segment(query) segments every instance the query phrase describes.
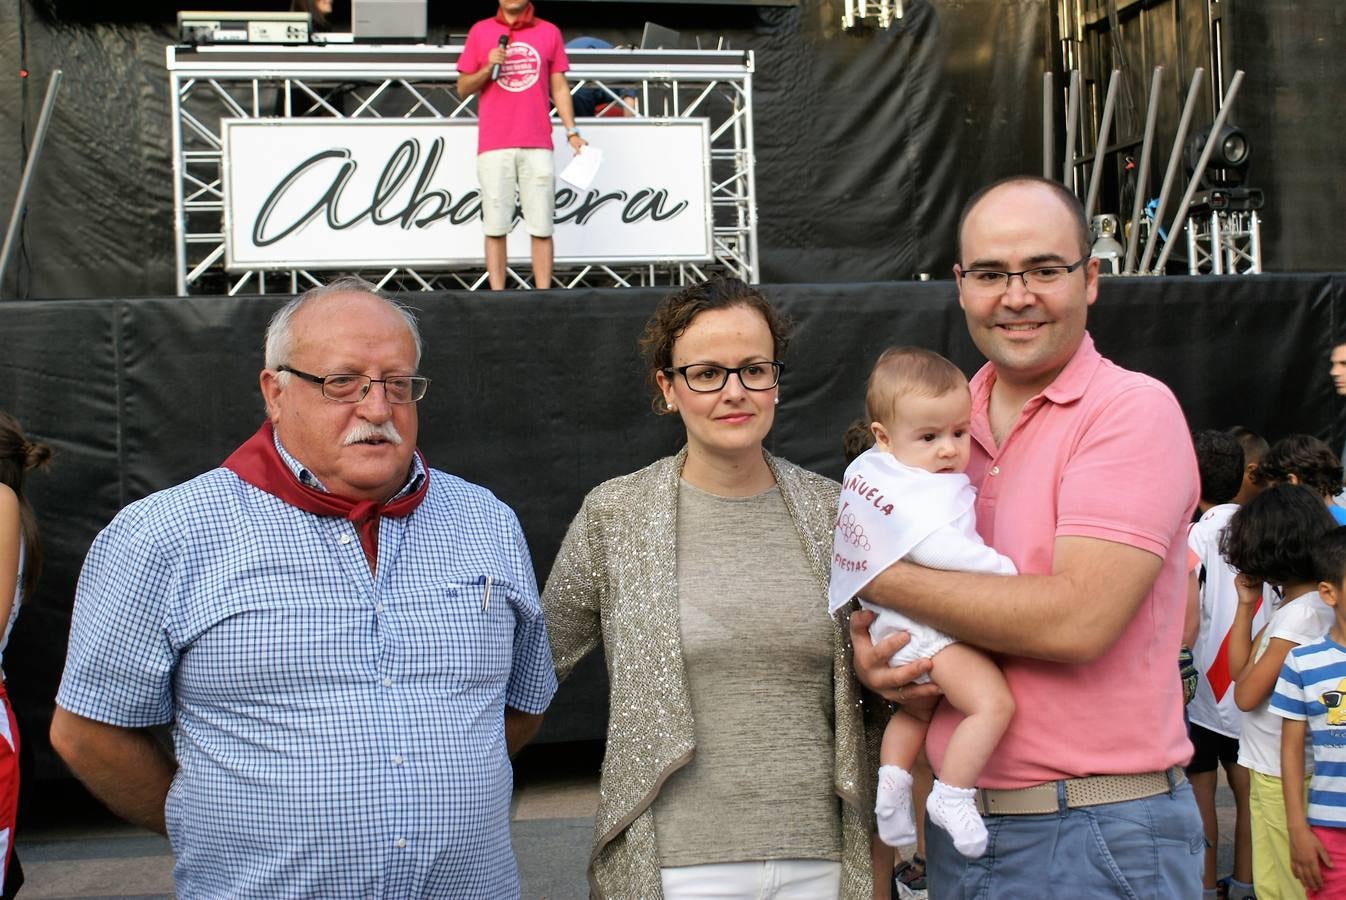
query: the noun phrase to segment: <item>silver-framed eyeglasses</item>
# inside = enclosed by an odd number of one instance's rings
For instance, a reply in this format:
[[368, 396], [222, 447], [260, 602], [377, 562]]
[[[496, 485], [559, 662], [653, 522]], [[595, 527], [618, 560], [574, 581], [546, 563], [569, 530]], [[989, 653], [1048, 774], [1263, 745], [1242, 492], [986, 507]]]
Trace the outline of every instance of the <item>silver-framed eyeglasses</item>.
[[677, 367], [667, 367], [662, 370], [666, 377], [672, 378], [674, 373], [681, 374], [689, 389], [695, 392], [709, 393], [719, 391], [725, 387], [731, 374], [737, 375], [744, 388], [753, 391], [769, 390], [778, 384], [780, 374], [784, 367], [778, 360], [753, 362], [739, 367], [727, 367], [710, 364], [694, 364]]
[[1089, 259], [1090, 255], [1086, 255], [1068, 265], [1056, 265], [1040, 266], [1021, 271], [1009, 272], [975, 268], [960, 271], [960, 277], [967, 287], [980, 293], [999, 294], [1008, 290], [1011, 280], [1016, 276], [1021, 279], [1026, 290], [1049, 290], [1062, 284], [1068, 275], [1076, 270]]
[[286, 372], [319, 386], [324, 397], [329, 400], [345, 403], [359, 403], [365, 398], [373, 384], [382, 384], [389, 404], [409, 404], [422, 400], [428, 389], [430, 378], [416, 375], [393, 375], [378, 380], [366, 375], [353, 373], [339, 373], [320, 376], [301, 371], [287, 365], [277, 366], [277, 372]]

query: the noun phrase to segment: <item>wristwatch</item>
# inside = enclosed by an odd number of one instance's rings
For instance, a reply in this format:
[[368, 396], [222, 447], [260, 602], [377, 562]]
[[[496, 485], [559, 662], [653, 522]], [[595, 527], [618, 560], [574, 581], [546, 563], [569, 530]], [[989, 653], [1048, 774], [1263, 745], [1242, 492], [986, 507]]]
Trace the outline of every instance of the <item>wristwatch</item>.
[[566, 131], [567, 138], [572, 137], [580, 137], [580, 132], [577, 128], [573, 128]]

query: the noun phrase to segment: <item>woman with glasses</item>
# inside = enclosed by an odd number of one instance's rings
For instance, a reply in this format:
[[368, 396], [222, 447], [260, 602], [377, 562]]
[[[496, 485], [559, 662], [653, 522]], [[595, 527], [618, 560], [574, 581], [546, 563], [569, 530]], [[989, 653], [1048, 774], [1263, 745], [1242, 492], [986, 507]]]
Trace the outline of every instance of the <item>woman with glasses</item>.
[[[7, 644], [22, 601], [30, 597], [39, 573], [42, 557], [35, 516], [23, 493], [27, 470], [45, 466], [52, 453], [46, 444], [28, 441], [15, 418], [0, 411], [0, 628], [0, 654]], [[17, 885], [11, 880], [15, 825], [19, 786], [18, 736], [16, 721], [4, 686], [0, 683], [0, 883], [5, 886], [3, 896], [11, 896]]]
[[827, 617], [826, 587], [838, 485], [766, 453], [762, 444], [774, 420], [789, 326], [760, 293], [737, 279], [721, 279], [684, 288], [662, 301], [641, 336], [657, 413], [680, 416], [687, 437], [683, 451], [593, 489], [572, 523], [542, 594], [557, 675], [563, 679], [601, 640], [610, 678], [609, 725], [589, 875], [593, 895], [651, 898], [721, 897], [871, 898], [870, 847], [872, 790], [858, 687], [852, 677], [844, 643], [847, 623]]

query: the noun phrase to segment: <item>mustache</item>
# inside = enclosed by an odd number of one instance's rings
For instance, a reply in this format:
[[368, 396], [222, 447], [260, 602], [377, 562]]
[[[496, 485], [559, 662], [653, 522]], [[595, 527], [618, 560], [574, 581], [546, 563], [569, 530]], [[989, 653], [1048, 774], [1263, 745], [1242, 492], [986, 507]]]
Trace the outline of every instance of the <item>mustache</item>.
[[378, 424], [363, 421], [358, 423], [342, 437], [342, 445], [347, 446], [377, 438], [385, 440], [394, 445], [400, 446], [403, 442], [403, 438], [391, 421]]

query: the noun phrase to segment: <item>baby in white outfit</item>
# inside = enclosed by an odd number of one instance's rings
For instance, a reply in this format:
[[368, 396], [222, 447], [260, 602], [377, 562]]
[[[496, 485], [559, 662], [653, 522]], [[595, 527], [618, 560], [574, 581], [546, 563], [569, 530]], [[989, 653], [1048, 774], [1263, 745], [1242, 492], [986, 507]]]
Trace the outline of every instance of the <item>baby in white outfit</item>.
[[[971, 396], [965, 375], [945, 357], [918, 347], [886, 349], [874, 366], [867, 385], [866, 410], [875, 445], [853, 461], [844, 475], [835, 534], [828, 607], [833, 611], [846, 604], [891, 563], [901, 559], [934, 568], [1015, 575], [1015, 564], [985, 545], [975, 531], [975, 491], [965, 473], [970, 453]], [[975, 782], [1009, 723], [1015, 706], [999, 668], [981, 651], [894, 611], [860, 602], [878, 614], [869, 631], [876, 642], [897, 631], [908, 631], [912, 639], [890, 661], [893, 666], [927, 657], [933, 661], [928, 679], [940, 686], [946, 699], [965, 716], [952, 734], [926, 808], [930, 819], [949, 833], [956, 847], [969, 858], [982, 856], [988, 834], [975, 805]], [[882, 739], [876, 808], [880, 838], [893, 847], [915, 841], [910, 770], [920, 750], [937, 698], [905, 703], [891, 718]]]

